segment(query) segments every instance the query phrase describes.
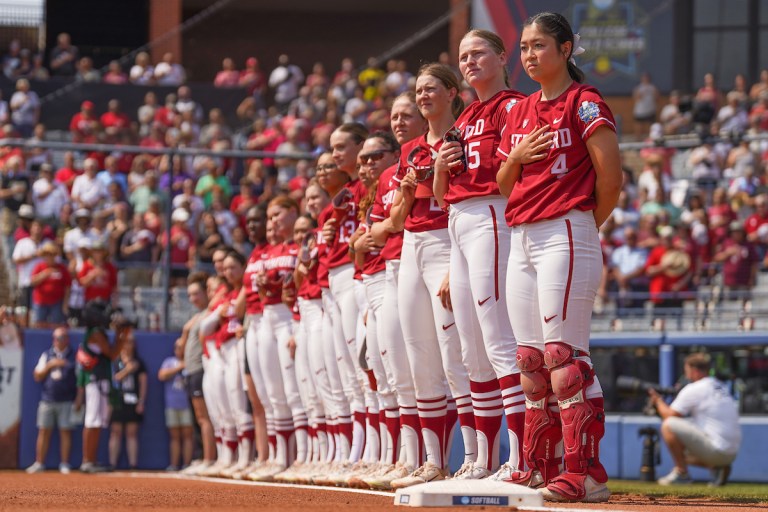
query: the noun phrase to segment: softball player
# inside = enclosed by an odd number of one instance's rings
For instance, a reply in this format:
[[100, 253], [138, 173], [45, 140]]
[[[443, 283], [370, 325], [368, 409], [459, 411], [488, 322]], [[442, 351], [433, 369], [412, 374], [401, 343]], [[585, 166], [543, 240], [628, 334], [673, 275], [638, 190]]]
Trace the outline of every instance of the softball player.
[[245, 355], [249, 372], [246, 376], [246, 381], [250, 378], [253, 388], [248, 394], [251, 403], [254, 419], [257, 458], [243, 476], [247, 476], [269, 462], [273, 461], [276, 437], [273, 414], [258, 360], [258, 333], [263, 315], [263, 305], [259, 295], [258, 274], [263, 253], [268, 247], [266, 240], [266, 212], [263, 208], [255, 207], [248, 210], [246, 217], [246, 224], [250, 239], [255, 244], [246, 264], [243, 281], [237, 307], [239, 312], [244, 310], [246, 331], [245, 336]]
[[289, 350], [288, 342], [293, 336], [293, 317], [291, 309], [282, 302], [283, 286], [286, 277], [295, 271], [298, 249], [292, 241], [293, 225], [298, 214], [298, 204], [286, 196], [279, 196], [269, 202], [268, 211], [267, 238], [270, 246], [262, 255], [257, 281], [264, 306], [263, 319], [258, 333], [259, 367], [265, 382], [266, 392], [272, 405], [276, 432], [275, 467], [249, 475], [252, 480], [269, 481], [276, 474], [283, 471], [296, 460], [305, 461], [308, 445], [308, 419], [300, 398], [294, 361]]
[[475, 459], [477, 450], [468, 377], [461, 359], [461, 348], [452, 312], [448, 308], [446, 281], [450, 251], [447, 214], [441, 209], [432, 193], [433, 158], [442, 143], [444, 134], [450, 129], [463, 106], [458, 94], [460, 87], [453, 71], [449, 67], [430, 63], [420, 69], [416, 84], [417, 106], [429, 125], [427, 134], [404, 145], [401, 150], [399, 169], [396, 178], [401, 186], [395, 196], [390, 218], [396, 229], [405, 228], [398, 288], [398, 306], [408, 358], [415, 387], [419, 417], [427, 461], [409, 476], [391, 481], [392, 487], [398, 488], [447, 478], [444, 456], [447, 448], [446, 431], [450, 431], [448, 424], [448, 402], [444, 383], [446, 379], [459, 409], [458, 414], [465, 443], [465, 461]]
[[478, 461], [463, 466], [454, 477], [458, 479], [477, 479], [489, 476], [499, 467], [499, 434], [502, 413], [506, 413], [510, 450], [509, 459], [492, 477], [499, 480], [508, 478], [518, 469], [521, 458], [525, 403], [516, 362], [516, 342], [508, 319], [504, 285], [506, 278], [506, 262], [509, 256], [510, 232], [504, 225], [503, 213], [507, 202], [496, 185], [496, 173], [503, 162], [497, 151], [506, 115], [524, 95], [508, 88], [506, 77], [506, 54], [502, 40], [493, 32], [474, 29], [465, 35], [459, 46], [459, 67], [465, 80], [476, 90], [479, 99], [468, 106], [455, 122], [454, 140], [442, 145], [435, 167], [434, 193], [441, 206], [450, 205], [449, 232], [451, 238], [450, 283], [453, 310], [462, 344], [464, 362], [469, 374], [478, 440]]
[[[499, 152], [507, 159], [497, 178], [502, 192], [510, 195], [505, 215], [512, 232], [507, 279], [507, 299], [511, 323], [518, 341], [518, 359], [526, 401], [526, 428], [523, 453], [530, 470], [513, 475], [512, 481], [534, 486], [545, 484], [544, 496], [549, 500], [599, 502], [609, 499], [606, 473], [599, 459], [599, 442], [604, 432], [603, 394], [589, 358], [590, 317], [603, 266], [597, 229], [615, 208], [622, 182], [619, 150], [612, 114], [596, 89], [581, 84], [584, 75], [570, 59], [582, 52], [567, 20], [558, 13], [539, 13], [525, 22], [520, 43], [522, 64], [529, 76], [541, 85], [541, 89], [510, 110]], [[563, 473], [558, 476], [558, 462], [550, 449], [562, 438], [564, 446]], [[548, 405], [550, 393], [557, 397], [561, 426]]]
[[[299, 320], [295, 326], [294, 334], [296, 346], [295, 350], [296, 372], [301, 398], [310, 420], [310, 448], [303, 463], [318, 462], [327, 458], [328, 444], [327, 445], [325, 407], [320, 397], [323, 391], [331, 391], [325, 375], [319, 387], [310, 366], [310, 345], [322, 346], [316, 336], [322, 329], [321, 289], [317, 283], [316, 270], [312, 275], [299, 273], [299, 261], [305, 260], [302, 245], [307, 236], [312, 237], [315, 225], [311, 217], [299, 216], [295, 222], [293, 230], [293, 241], [296, 247], [300, 248], [296, 269], [292, 277], [295, 286], [299, 287], [296, 294], [297, 302], [295, 306], [299, 314]], [[302, 314], [302, 308], [298, 301], [300, 296], [304, 311], [315, 317], [306, 320]], [[300, 282], [295, 279], [295, 275], [300, 275]], [[307, 329], [311, 325], [315, 330]], [[313, 353], [322, 353], [316, 349]], [[308, 301], [313, 306], [307, 306]]]
[[[390, 387], [396, 392], [398, 411], [385, 411], [385, 422], [390, 444], [393, 448], [392, 459], [383, 460], [395, 466], [387, 472], [384, 467], [380, 473], [363, 478], [366, 485], [378, 489], [390, 489], [392, 481], [406, 476], [420, 465], [420, 429], [414, 385], [407, 356], [397, 305], [397, 287], [403, 236], [403, 231], [394, 229], [390, 216], [392, 202], [399, 184], [394, 178], [398, 165], [393, 165], [381, 173], [371, 215], [372, 223], [370, 233], [373, 243], [382, 249], [380, 253], [385, 263], [384, 280], [378, 286], [368, 282], [369, 303], [376, 318], [378, 344]], [[418, 109], [414, 92], [406, 92], [394, 100], [391, 112], [391, 128], [397, 142], [401, 145], [424, 134], [428, 126]], [[401, 450], [399, 456], [397, 452], [399, 446]]]
[[227, 396], [236, 425], [238, 444], [238, 455], [237, 462], [227, 469], [222, 471], [221, 476], [231, 477], [247, 468], [253, 459], [254, 428], [252, 415], [248, 412], [242, 378], [244, 354], [244, 341], [241, 337], [242, 329], [241, 317], [236, 310], [236, 304], [242, 285], [246, 259], [239, 253], [233, 250], [228, 252], [223, 262], [223, 274], [231, 290], [225, 297], [224, 301], [217, 310], [219, 317], [219, 328], [216, 334], [216, 342], [224, 367], [224, 382]]
[[[318, 227], [316, 231], [317, 265], [318, 284], [321, 288], [323, 313], [322, 346], [323, 359], [331, 390], [328, 407], [336, 418], [331, 428], [334, 438], [335, 450], [329, 450], [327, 461], [339, 464], [348, 460], [352, 444], [353, 431], [350, 400], [342, 378], [342, 364], [345, 360], [344, 355], [348, 353], [346, 347], [336, 346], [337, 337], [343, 340], [343, 332], [337, 319], [334, 330], [333, 314], [336, 308], [334, 298], [329, 286], [329, 280], [327, 247], [321, 226], [324, 221], [332, 216], [333, 205], [329, 203], [320, 210], [320, 203], [315, 207], [321, 211], [317, 215]], [[329, 197], [335, 196], [350, 180], [350, 175], [340, 169], [334, 160], [332, 154], [328, 152], [320, 155], [316, 168], [317, 183]], [[358, 404], [362, 404], [362, 396], [357, 394]], [[318, 198], [310, 204], [323, 202]], [[323, 476], [329, 472], [325, 471], [317, 474]]]
[[224, 373], [225, 369], [224, 362], [216, 345], [215, 333], [219, 323], [216, 311], [224, 303], [226, 295], [231, 291], [223, 275], [223, 263], [228, 250], [222, 247], [215, 250], [212, 257], [216, 274], [210, 278], [207, 285], [209, 298], [208, 312], [200, 320], [199, 335], [203, 341], [204, 357], [207, 361], [203, 378], [203, 394], [214, 429], [217, 448], [217, 462], [201, 472], [201, 476], [217, 476], [225, 469], [233, 464], [237, 449], [237, 430], [226, 389]]
[[[398, 448], [392, 443], [399, 438], [399, 409], [395, 393], [388, 376], [393, 374], [381, 354], [379, 334], [379, 318], [384, 291], [385, 263], [379, 247], [375, 245], [370, 234], [369, 217], [366, 212], [372, 209], [380, 176], [384, 169], [394, 166], [399, 156], [399, 145], [390, 133], [378, 132], [368, 136], [359, 155], [360, 164], [360, 176], [369, 191], [359, 205], [360, 227], [350, 241], [354, 253], [356, 266], [360, 269], [366, 297], [367, 315], [365, 330], [367, 342], [365, 360], [375, 378], [379, 414], [377, 418], [368, 417], [369, 427], [367, 443], [371, 448], [363, 459], [370, 463], [364, 472], [351, 475], [346, 484], [353, 487], [368, 487], [362, 479], [374, 473], [385, 473], [393, 470]], [[373, 425], [378, 425], [378, 430], [373, 432]]]
[[371, 393], [363, 394], [367, 387], [367, 378], [363, 373], [358, 361], [357, 332], [359, 310], [354, 277], [355, 269], [348, 256], [350, 238], [357, 229], [358, 223], [356, 207], [366, 190], [357, 176], [357, 156], [368, 133], [366, 128], [358, 123], [345, 123], [333, 132], [330, 139], [333, 159], [339, 169], [347, 173], [352, 179], [345, 187], [348, 198], [337, 205], [336, 214], [332, 216], [333, 206], [322, 213], [318, 223], [322, 231], [326, 249], [323, 257], [328, 268], [330, 289], [334, 304], [329, 304], [325, 311], [331, 313], [335, 336], [337, 358], [341, 357], [339, 369], [353, 415], [353, 435], [348, 461], [354, 463], [361, 458], [365, 442], [366, 418], [366, 407], [375, 407]]

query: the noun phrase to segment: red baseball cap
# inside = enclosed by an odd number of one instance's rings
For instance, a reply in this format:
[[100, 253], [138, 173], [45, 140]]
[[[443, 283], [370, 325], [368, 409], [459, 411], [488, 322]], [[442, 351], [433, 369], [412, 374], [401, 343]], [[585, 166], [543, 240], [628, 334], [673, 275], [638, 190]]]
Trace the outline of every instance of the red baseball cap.
[[83, 109], [90, 109], [94, 108], [94, 104], [93, 102], [89, 100], [86, 100], [82, 102], [81, 107]]

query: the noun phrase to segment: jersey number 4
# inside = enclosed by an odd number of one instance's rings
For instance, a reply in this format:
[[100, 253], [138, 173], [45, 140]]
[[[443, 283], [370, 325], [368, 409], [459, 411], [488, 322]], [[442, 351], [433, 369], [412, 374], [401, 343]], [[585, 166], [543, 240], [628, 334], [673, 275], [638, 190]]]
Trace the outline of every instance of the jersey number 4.
[[551, 174], [555, 175], [559, 179], [569, 172], [566, 161], [566, 154], [559, 154], [551, 168]]

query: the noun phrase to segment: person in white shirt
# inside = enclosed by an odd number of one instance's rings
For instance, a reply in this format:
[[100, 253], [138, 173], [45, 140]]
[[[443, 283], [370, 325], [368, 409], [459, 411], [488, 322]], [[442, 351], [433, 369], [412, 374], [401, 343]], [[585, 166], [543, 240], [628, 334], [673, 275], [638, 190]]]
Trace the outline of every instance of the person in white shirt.
[[98, 161], [92, 158], [87, 158], [83, 163], [84, 173], [76, 177], [74, 181], [71, 196], [75, 207], [80, 208], [86, 208], [92, 210], [98, 209], [101, 204], [108, 196], [107, 188], [103, 181], [97, 179], [98, 167]]
[[65, 186], [57, 182], [53, 178], [53, 168], [49, 163], [43, 163], [40, 168], [39, 178], [32, 184], [32, 195], [34, 207], [38, 217], [46, 223], [57, 228], [59, 223], [60, 213], [65, 204], [69, 202], [69, 195]]
[[661, 485], [668, 485], [692, 482], [688, 472], [688, 465], [703, 466], [711, 469], [714, 477], [711, 486], [723, 486], [730, 475], [731, 465], [737, 455], [741, 442], [741, 429], [739, 423], [737, 404], [723, 383], [710, 376], [711, 360], [709, 355], [702, 353], [693, 353], [686, 357], [684, 363], [685, 376], [690, 382], [680, 390], [673, 402], [669, 406], [655, 390], [649, 390], [650, 398], [662, 419], [661, 434], [676, 465], [669, 474], [657, 481]]
[[40, 220], [33, 220], [30, 229], [30, 236], [23, 238], [17, 242], [13, 250], [12, 259], [17, 267], [17, 276], [18, 298], [17, 304], [29, 308], [30, 303], [31, 281], [32, 270], [40, 260], [38, 253], [43, 237], [43, 228]]

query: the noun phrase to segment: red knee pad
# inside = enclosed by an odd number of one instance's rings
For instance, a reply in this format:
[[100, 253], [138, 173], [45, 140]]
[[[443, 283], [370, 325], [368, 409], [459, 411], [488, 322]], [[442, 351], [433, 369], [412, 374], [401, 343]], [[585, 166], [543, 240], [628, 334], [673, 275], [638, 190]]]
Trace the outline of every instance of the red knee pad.
[[544, 367], [545, 365], [545, 355], [539, 350], [533, 347], [521, 345], [519, 345], [517, 349], [517, 354], [516, 359], [518, 368], [522, 371], [527, 372], [534, 372]]
[[603, 468], [599, 461], [599, 443], [604, 434], [604, 410], [586, 399], [585, 391], [593, 378], [593, 372], [585, 361], [576, 360], [552, 370], [553, 390], [558, 399], [561, 415], [564, 449], [564, 466], [567, 472], [577, 474], [590, 474], [599, 482], [604, 482], [607, 477]]

